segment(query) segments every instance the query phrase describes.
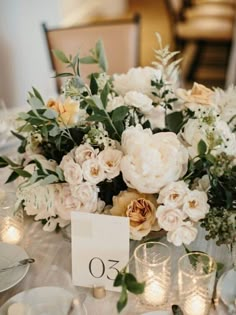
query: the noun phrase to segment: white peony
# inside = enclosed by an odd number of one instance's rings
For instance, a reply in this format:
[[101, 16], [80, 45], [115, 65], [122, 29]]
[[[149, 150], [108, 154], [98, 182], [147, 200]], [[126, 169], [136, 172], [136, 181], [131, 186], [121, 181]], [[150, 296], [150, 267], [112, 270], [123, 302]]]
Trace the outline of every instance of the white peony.
[[110, 112], [114, 110], [119, 107], [124, 106], [125, 104], [124, 98], [121, 96], [117, 96], [113, 98], [108, 101], [107, 108], [106, 107], [107, 112]]
[[159, 226], [165, 230], [168, 231], [172, 231], [177, 229], [183, 223], [184, 217], [184, 212], [177, 208], [172, 208], [169, 206], [159, 206], [156, 213], [156, 218], [157, 216]]
[[121, 169], [124, 181], [126, 182], [127, 186], [144, 193], [156, 193], [160, 191], [160, 189], [169, 183], [177, 180], [185, 174], [187, 169], [188, 157], [187, 151], [179, 141], [174, 133], [168, 132], [164, 132], [153, 134], [150, 129], [143, 130], [141, 126], [134, 127], [131, 127], [125, 130], [122, 135], [122, 147], [124, 154], [124, 156], [121, 161]]
[[74, 156], [75, 162], [80, 164], [81, 165], [87, 160], [89, 159], [96, 158], [97, 154], [98, 154], [98, 150], [93, 148], [91, 145], [86, 143], [86, 144], [81, 145], [75, 148], [74, 152]]
[[87, 212], [94, 212], [97, 210], [98, 198], [98, 194], [99, 190], [97, 186], [96, 185], [92, 185], [88, 182], [84, 182], [79, 185], [71, 187], [71, 191], [72, 195], [76, 200], [76, 206], [78, 211]]
[[153, 97], [152, 92], [151, 80], [160, 80], [162, 75], [161, 71], [150, 67], [145, 67], [143, 68], [140, 67], [136, 68], [132, 68], [125, 74], [115, 74], [113, 83], [115, 91], [119, 94], [123, 95], [124, 96], [127, 92], [132, 91], [136, 91], [145, 94], [150, 97], [152, 98]]
[[187, 184], [183, 181], [180, 181], [176, 182], [172, 182], [170, 183], [160, 190], [159, 195], [157, 202], [165, 205], [171, 207], [175, 207], [177, 208], [182, 206], [184, 198], [187, 194], [189, 190]]
[[72, 185], [76, 185], [80, 184], [83, 180], [83, 177], [82, 170], [79, 164], [76, 163], [72, 160], [68, 160], [68, 162], [63, 161], [63, 167], [64, 175], [66, 182], [67, 182]]
[[189, 218], [195, 222], [200, 221], [198, 220], [203, 219], [208, 212], [210, 207], [206, 200], [208, 200], [206, 192], [195, 190], [188, 192], [188, 195], [184, 198], [183, 211], [187, 214]]
[[176, 246], [180, 246], [183, 244], [189, 245], [192, 241], [194, 241], [197, 235], [197, 230], [193, 225], [192, 223], [188, 221], [189, 222], [185, 222], [179, 227], [175, 230], [173, 231], [169, 231], [167, 234], [167, 240], [172, 243]]
[[103, 169], [104, 169], [106, 176], [107, 179], [111, 179], [119, 175], [120, 171], [120, 164], [123, 154], [120, 150], [111, 149], [107, 148], [99, 153], [98, 158]]
[[93, 158], [85, 161], [82, 165], [82, 169], [85, 181], [86, 180], [92, 184], [97, 184], [105, 179], [105, 174], [104, 170], [102, 166], [97, 158]]
[[155, 128], [164, 129], [165, 127], [165, 110], [163, 107], [159, 106], [155, 107], [151, 107], [153, 108], [147, 113], [145, 113], [145, 118], [149, 120], [152, 129], [157, 129]]
[[146, 113], [151, 111], [153, 107], [152, 104], [152, 99], [145, 95], [145, 94], [135, 91], [130, 91], [126, 93], [124, 99], [126, 105], [132, 106], [139, 109], [141, 112]]

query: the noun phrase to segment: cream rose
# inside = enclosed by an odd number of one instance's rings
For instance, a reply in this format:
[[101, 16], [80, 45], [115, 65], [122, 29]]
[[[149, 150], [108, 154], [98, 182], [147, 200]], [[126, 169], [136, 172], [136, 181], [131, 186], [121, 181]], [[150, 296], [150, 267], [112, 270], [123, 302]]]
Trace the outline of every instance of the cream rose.
[[195, 222], [200, 221], [198, 220], [203, 219], [208, 212], [210, 207], [206, 200], [208, 200], [206, 192], [195, 190], [188, 192], [188, 195], [184, 198], [183, 211], [187, 214], [189, 218]]
[[82, 165], [82, 169], [85, 181], [86, 180], [92, 184], [97, 184], [105, 179], [105, 174], [104, 170], [102, 166], [97, 158], [93, 158], [85, 161]]
[[75, 161], [81, 165], [87, 160], [90, 159], [96, 158], [98, 153], [98, 150], [93, 148], [90, 144], [84, 144], [75, 148], [74, 153], [74, 157]]
[[154, 79], [160, 80], [162, 75], [161, 71], [150, 67], [145, 67], [143, 68], [139, 67], [137, 68], [132, 68], [125, 74], [119, 74], [121, 75], [116, 74], [113, 76], [114, 80], [113, 83], [115, 91], [119, 94], [123, 96], [128, 92], [131, 91], [136, 91], [145, 94], [150, 97], [152, 98], [153, 97], [152, 92], [151, 80], [156, 80]]
[[153, 108], [152, 103], [152, 99], [142, 93], [134, 91], [130, 91], [125, 94], [124, 100], [126, 104], [127, 105], [132, 106], [139, 109], [141, 112], [146, 113], [150, 112]]
[[98, 196], [98, 191], [99, 191], [98, 187], [87, 182], [84, 182], [79, 185], [71, 187], [71, 191], [72, 195], [76, 200], [76, 204], [77, 208], [78, 211], [87, 212], [94, 212], [97, 210]]
[[170, 207], [177, 208], [182, 206], [184, 198], [187, 194], [189, 190], [187, 184], [183, 181], [179, 181], [177, 182], [172, 182], [168, 184], [163, 188], [160, 190], [158, 199], [157, 200], [158, 203], [163, 204]]
[[184, 89], [177, 89], [176, 92], [177, 96], [183, 99], [187, 104], [184, 105], [188, 106], [188, 103], [191, 103], [205, 105], [210, 105], [214, 102], [212, 102], [213, 98], [213, 91], [207, 88], [203, 85], [199, 84], [195, 82], [193, 85], [192, 89], [187, 91]]
[[121, 159], [123, 155], [121, 151], [115, 149], [111, 149], [107, 148], [99, 153], [98, 158], [103, 169], [104, 169], [105, 173], [107, 179], [111, 179], [119, 175], [120, 171], [120, 165]]
[[124, 153], [124, 156], [121, 161], [121, 169], [124, 181], [125, 181], [128, 187], [133, 188], [144, 193], [156, 193], [160, 191], [160, 189], [169, 183], [177, 180], [184, 175], [187, 169], [188, 157], [187, 151], [177, 138], [176, 134], [169, 132], [163, 132], [155, 134], [152, 134], [150, 130], [140, 128], [140, 126], [136, 126], [125, 130], [122, 135], [122, 149]]
[[167, 234], [167, 238], [168, 242], [172, 243], [176, 246], [180, 246], [183, 244], [189, 245], [190, 243], [194, 241], [197, 235], [197, 230], [193, 225], [192, 223], [188, 221], [189, 222], [185, 222], [179, 227], [175, 230], [173, 231], [169, 231]]
[[113, 196], [113, 207], [109, 210], [112, 215], [120, 216], [129, 217], [130, 221], [130, 238], [136, 240], [140, 240], [150, 232], [154, 226], [156, 222], [156, 202], [155, 198], [151, 195], [141, 194], [135, 191], [121, 191], [118, 196]]
[[158, 220], [158, 222], [161, 228], [162, 228], [166, 231], [171, 231], [175, 230], [183, 223], [184, 217], [184, 212], [177, 208], [172, 208], [169, 206], [159, 206], [157, 210], [156, 216]]
[[70, 187], [68, 184], [61, 184], [59, 185], [58, 186], [58, 197], [56, 201], [56, 207], [57, 211], [56, 212], [59, 216], [61, 218], [69, 221], [71, 218], [71, 211], [73, 211], [77, 210], [77, 207], [76, 200], [72, 195]]
[[80, 184], [83, 180], [83, 177], [82, 170], [79, 164], [75, 163], [72, 159], [70, 160], [66, 161], [68, 162], [63, 161], [63, 167], [64, 175], [66, 182], [67, 182], [72, 185], [76, 185]]

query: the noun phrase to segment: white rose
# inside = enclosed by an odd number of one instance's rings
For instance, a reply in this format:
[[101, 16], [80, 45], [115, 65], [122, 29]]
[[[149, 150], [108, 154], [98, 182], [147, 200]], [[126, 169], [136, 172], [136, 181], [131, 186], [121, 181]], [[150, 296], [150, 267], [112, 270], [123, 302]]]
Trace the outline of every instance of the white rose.
[[99, 151], [95, 149], [89, 144], [83, 144], [76, 148], [74, 152], [74, 157], [75, 161], [81, 165], [83, 164], [83, 162], [89, 159], [97, 158], [96, 157], [98, 152]]
[[124, 100], [127, 105], [132, 106], [139, 109], [142, 112], [150, 112], [150, 109], [151, 111], [153, 107], [152, 104], [152, 99], [142, 93], [134, 91], [130, 91], [125, 94]]
[[121, 96], [117, 96], [108, 101], [107, 108], [106, 107], [107, 112], [110, 112], [121, 106], [124, 106], [125, 102], [123, 97]]
[[61, 218], [65, 220], [70, 220], [71, 218], [71, 211], [75, 211], [77, 208], [76, 200], [72, 195], [70, 187], [68, 184], [62, 184], [58, 185], [58, 197], [56, 201], [56, 205], [57, 213], [59, 216]]
[[183, 181], [179, 181], [177, 182], [172, 182], [170, 183], [160, 190], [159, 195], [157, 202], [165, 205], [171, 207], [175, 207], [177, 208], [182, 206], [183, 204], [184, 197], [185, 197], [189, 190], [187, 184]]
[[187, 214], [189, 218], [195, 222], [200, 221], [198, 220], [203, 219], [208, 212], [210, 207], [206, 200], [208, 200], [206, 192], [195, 190], [188, 192], [188, 195], [184, 198], [183, 211]]
[[160, 189], [169, 183], [177, 180], [184, 175], [187, 169], [188, 157], [187, 151], [179, 141], [174, 133], [168, 132], [164, 132], [153, 135], [149, 130], [142, 130], [139, 125], [137, 127], [125, 130], [122, 135], [122, 149], [125, 154], [121, 161], [121, 169], [124, 181], [126, 182], [127, 186], [144, 193], [156, 193], [160, 191]]
[[72, 195], [76, 200], [77, 209], [78, 211], [87, 212], [94, 212], [97, 210], [98, 196], [98, 191], [99, 191], [98, 187], [87, 182], [83, 182], [82, 184], [75, 186], [71, 187], [71, 191]]
[[81, 169], [80, 165], [76, 163], [72, 160], [71, 160], [67, 162], [69, 163], [63, 163], [64, 168], [63, 166], [64, 175], [66, 182], [67, 182], [72, 185], [77, 185], [81, 183], [83, 179], [82, 169]]
[[92, 159], [86, 160], [82, 165], [82, 169], [85, 180], [92, 184], [97, 184], [105, 179], [105, 173], [103, 168], [100, 163], [98, 159], [94, 158]]
[[184, 215], [182, 211], [180, 209], [176, 208], [172, 208], [168, 206], [159, 206], [156, 213], [156, 216], [158, 220], [158, 223], [162, 229], [163, 228], [166, 231], [172, 231], [176, 229], [183, 223]]
[[109, 148], [104, 150], [99, 153], [98, 158], [103, 169], [104, 169], [106, 176], [107, 179], [111, 179], [119, 175], [120, 171], [120, 165], [121, 159], [123, 155], [121, 151], [113, 149], [109, 149]]
[[167, 238], [168, 242], [172, 243], [176, 246], [179, 246], [183, 244], [189, 245], [192, 241], [194, 241], [197, 235], [197, 230], [193, 225], [192, 223], [188, 221], [189, 222], [185, 222], [179, 227], [175, 230], [173, 231], [169, 231], [167, 234]]
[[121, 74], [119, 75], [115, 74], [113, 83], [115, 91], [119, 94], [123, 95], [123, 96], [129, 91], [135, 91], [140, 92], [147, 95], [152, 98], [153, 97], [152, 92], [151, 80], [156, 80], [154, 79], [160, 80], [162, 75], [161, 71], [150, 67], [145, 67], [143, 68], [140, 67], [136, 68], [132, 68], [126, 73], [128, 74]]
[[66, 155], [64, 155], [60, 163], [60, 165], [59, 165], [62, 170], [64, 170], [65, 166], [71, 163], [74, 163], [73, 155], [69, 153]]

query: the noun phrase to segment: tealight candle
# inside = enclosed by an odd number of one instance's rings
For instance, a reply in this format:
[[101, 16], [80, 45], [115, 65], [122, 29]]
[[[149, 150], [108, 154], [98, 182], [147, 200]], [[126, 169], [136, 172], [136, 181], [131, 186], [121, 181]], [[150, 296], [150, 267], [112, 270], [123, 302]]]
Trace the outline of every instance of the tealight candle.
[[147, 283], [146, 284], [144, 294], [144, 298], [148, 304], [155, 306], [164, 304], [166, 300], [166, 292], [165, 288], [163, 288], [158, 280], [151, 280]]
[[23, 234], [21, 229], [17, 227], [12, 225], [7, 225], [9, 226], [5, 226], [3, 231], [1, 233], [1, 237], [2, 241], [7, 243], [14, 244], [15, 244], [19, 243], [22, 238]]
[[186, 300], [184, 306], [184, 311], [189, 315], [196, 315], [194, 314], [202, 315], [206, 314], [206, 307], [207, 307], [204, 297], [203, 299], [200, 295], [196, 293], [196, 294], [193, 295]]

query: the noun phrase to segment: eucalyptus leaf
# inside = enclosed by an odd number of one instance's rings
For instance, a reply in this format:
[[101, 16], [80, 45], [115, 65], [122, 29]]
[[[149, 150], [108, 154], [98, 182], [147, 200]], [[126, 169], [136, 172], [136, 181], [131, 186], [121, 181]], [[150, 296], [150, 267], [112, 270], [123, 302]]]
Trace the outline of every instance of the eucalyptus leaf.
[[128, 296], [127, 291], [125, 286], [123, 286], [122, 289], [119, 300], [118, 299], [117, 305], [117, 309], [119, 313], [121, 312], [126, 305], [128, 300]]
[[90, 88], [92, 95], [97, 94], [98, 90], [98, 85], [95, 77], [93, 73], [90, 78]]
[[123, 272], [119, 272], [116, 277], [113, 284], [115, 287], [120, 286], [122, 285], [124, 278], [124, 273]]
[[44, 105], [40, 99], [34, 96], [34, 97], [29, 98], [29, 103], [34, 111], [35, 113], [35, 110], [39, 109], [44, 108]]
[[83, 57], [79, 59], [80, 63], [83, 64], [96, 64], [98, 62], [94, 57], [90, 56], [85, 56], [87, 57]]
[[58, 114], [55, 110], [48, 109], [44, 112], [43, 116], [46, 118], [51, 119], [56, 119], [58, 116]]
[[41, 181], [40, 185], [41, 184], [42, 185], [46, 185], [51, 184], [57, 182], [58, 182], [58, 177], [54, 175], [50, 175], [46, 177]]
[[64, 53], [65, 52], [63, 52], [60, 50], [54, 49], [56, 50], [52, 50], [52, 52], [56, 57], [57, 58], [62, 62], [65, 63], [70, 63], [69, 59], [68, 59]]
[[53, 75], [54, 78], [61, 77], [70, 77], [74, 76], [73, 73], [57, 73], [54, 77]]
[[19, 177], [20, 176], [16, 173], [18, 172], [13, 171], [7, 179], [5, 183], [6, 184], [7, 184], [14, 181], [15, 179]]
[[112, 120], [113, 122], [118, 121], [123, 121], [128, 113], [129, 111], [128, 107], [126, 106], [121, 106], [112, 111]]
[[19, 176], [29, 178], [31, 177], [31, 174], [30, 173], [26, 171], [21, 168], [14, 168], [14, 172], [16, 172]]
[[107, 72], [108, 68], [108, 65], [105, 53], [104, 46], [102, 40], [98, 40], [96, 44], [96, 51], [98, 58], [99, 65], [101, 69], [105, 72]]
[[108, 95], [110, 91], [109, 85], [108, 82], [107, 82], [104, 87], [101, 93], [101, 100], [103, 104], [103, 105], [105, 109], [107, 105], [107, 101]]
[[42, 103], [43, 105], [44, 103], [43, 99], [41, 95], [36, 88], [33, 87], [32, 89], [33, 89], [34, 94]]
[[25, 120], [29, 118], [29, 115], [28, 114], [24, 112], [20, 112], [19, 114], [18, 112], [18, 117], [22, 119], [23, 120]]

